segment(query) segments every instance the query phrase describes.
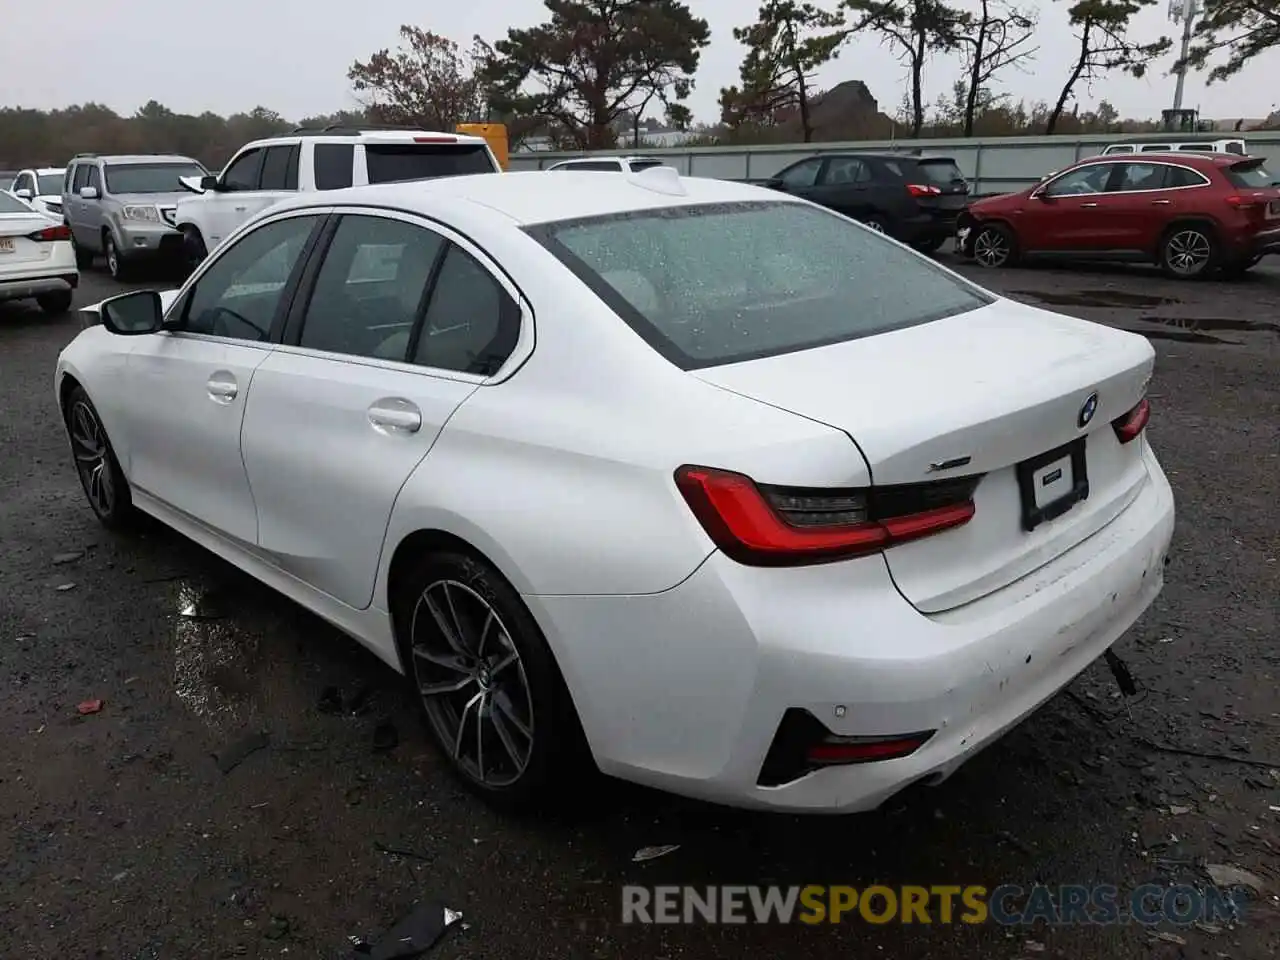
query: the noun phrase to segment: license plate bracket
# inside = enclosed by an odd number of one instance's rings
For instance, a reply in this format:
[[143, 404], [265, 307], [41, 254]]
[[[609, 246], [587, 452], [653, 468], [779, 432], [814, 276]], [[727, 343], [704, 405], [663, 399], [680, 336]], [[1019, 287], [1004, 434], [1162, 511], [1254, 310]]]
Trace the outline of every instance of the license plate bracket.
[[8, 237], [0, 238], [0, 253], [10, 253], [15, 251], [16, 247], [14, 240]]
[[1088, 497], [1089, 491], [1086, 456], [1086, 436], [1080, 438], [1019, 463], [1015, 469], [1020, 493], [1022, 527], [1025, 532], [1031, 532], [1042, 524], [1057, 518]]

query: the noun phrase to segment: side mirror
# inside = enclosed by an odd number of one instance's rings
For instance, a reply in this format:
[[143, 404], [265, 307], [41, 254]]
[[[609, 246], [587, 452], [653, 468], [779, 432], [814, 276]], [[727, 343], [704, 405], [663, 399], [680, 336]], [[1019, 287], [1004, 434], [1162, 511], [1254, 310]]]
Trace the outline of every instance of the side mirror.
[[32, 191], [26, 188], [22, 188], [14, 191], [14, 195], [20, 199], [29, 201], [29, 200], [33, 199], [33, 195]]
[[774, 177], [765, 179], [761, 185], [769, 189], [782, 190], [785, 188], [785, 183], [782, 179]]
[[83, 200], [91, 200], [98, 199], [99, 196], [99, 192], [97, 188], [90, 186], [80, 188], [79, 195]]
[[112, 334], [127, 336], [151, 334], [161, 330], [163, 323], [163, 311], [160, 293], [150, 290], [142, 290], [113, 297], [101, 302], [100, 315], [103, 326]]
[[218, 191], [220, 188], [217, 176], [213, 175], [205, 175], [200, 180], [200, 186], [201, 190], [206, 192], [213, 191]]

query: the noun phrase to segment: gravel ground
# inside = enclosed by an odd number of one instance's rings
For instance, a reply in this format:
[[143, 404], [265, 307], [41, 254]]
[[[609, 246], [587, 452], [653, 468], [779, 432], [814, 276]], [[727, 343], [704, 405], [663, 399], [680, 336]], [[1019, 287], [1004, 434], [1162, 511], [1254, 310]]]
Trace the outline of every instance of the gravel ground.
[[[1179, 520], [1167, 587], [1148, 615], [1117, 646], [1142, 689], [1127, 711], [1100, 665], [947, 783], [880, 814], [810, 819], [737, 813], [618, 785], [589, 799], [587, 816], [557, 823], [503, 819], [461, 793], [425, 740], [395, 675], [327, 625], [158, 526], [126, 539], [102, 532], [84, 501], [69, 461], [50, 391], [54, 360], [77, 324], [0, 304], [0, 681], [6, 694], [0, 720], [0, 957], [27, 960], [346, 956], [347, 937], [377, 932], [423, 898], [437, 898], [465, 915], [430, 955], [443, 958], [734, 958], [804, 952], [809, 958], [1264, 958], [1280, 947], [1280, 813], [1277, 615], [1280, 592], [1280, 271], [1264, 269], [1240, 283], [1173, 284], [1141, 269], [985, 272], [983, 282], [1020, 300], [1149, 333], [1159, 353], [1150, 433], [1178, 495]], [[1115, 884], [1206, 882], [1205, 863], [1239, 865], [1268, 886], [1239, 925], [1002, 927], [995, 924], [772, 926], [624, 926], [620, 921], [621, 884]], [[214, 756], [247, 734], [267, 730], [271, 743], [224, 775]], [[121, 289], [87, 272], [77, 303], [90, 303]], [[318, 709], [328, 687], [364, 704], [337, 714]], [[679, 850], [647, 863], [631, 862], [637, 847], [678, 843]], [[375, 751], [374, 729], [391, 723], [399, 745]], [[1171, 753], [1151, 743], [1222, 755], [1217, 759]], [[102, 698], [100, 713], [78, 716], [77, 703]]]

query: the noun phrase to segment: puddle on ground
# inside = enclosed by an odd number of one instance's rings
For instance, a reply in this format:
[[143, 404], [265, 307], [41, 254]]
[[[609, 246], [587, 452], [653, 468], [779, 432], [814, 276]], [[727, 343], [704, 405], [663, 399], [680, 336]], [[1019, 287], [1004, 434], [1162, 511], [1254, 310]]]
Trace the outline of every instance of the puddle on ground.
[[1140, 294], [1129, 293], [1117, 290], [1101, 289], [1068, 292], [1014, 291], [1014, 295], [1027, 297], [1049, 305], [1103, 308], [1129, 308], [1152, 307], [1177, 303], [1177, 299]]
[[197, 716], [215, 726], [242, 726], [262, 720], [253, 698], [257, 684], [254, 675], [260, 652], [258, 638], [245, 631], [230, 615], [224, 597], [217, 591], [204, 590], [186, 582], [178, 584], [176, 598], [177, 613], [174, 623], [174, 687], [176, 695]]
[[1280, 334], [1280, 323], [1232, 318], [1186, 318], [1159, 316], [1144, 316], [1139, 319], [1145, 322], [1164, 325], [1178, 330], [1190, 332], [1219, 331], [1268, 332]]

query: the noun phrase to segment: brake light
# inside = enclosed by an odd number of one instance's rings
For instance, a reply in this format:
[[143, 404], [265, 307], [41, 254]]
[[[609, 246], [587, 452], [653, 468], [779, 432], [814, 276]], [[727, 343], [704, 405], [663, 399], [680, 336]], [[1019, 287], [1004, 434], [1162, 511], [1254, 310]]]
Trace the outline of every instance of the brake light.
[[807, 710], [793, 707], [785, 710], [757, 778], [758, 786], [775, 787], [792, 782], [825, 767], [893, 760], [914, 754], [933, 737], [936, 731], [903, 732], [891, 735], [854, 736], [835, 734]]
[[709, 537], [729, 558], [751, 566], [785, 566], [825, 562], [876, 553], [894, 545], [939, 533], [966, 524], [976, 513], [972, 497], [980, 476], [938, 482], [858, 489], [818, 489], [760, 486], [743, 474], [686, 464], [676, 472], [675, 483]]
[[1266, 202], [1254, 197], [1246, 197], [1239, 195], [1232, 195], [1225, 198], [1225, 202], [1229, 205], [1238, 209], [1250, 209], [1260, 207]]
[[1129, 443], [1140, 435], [1148, 424], [1150, 417], [1150, 405], [1148, 400], [1144, 398], [1132, 409], [1112, 423], [1117, 438], [1121, 444]]
[[905, 757], [918, 750], [930, 737], [930, 732], [906, 737], [885, 738], [863, 737], [839, 737], [832, 735], [822, 742], [810, 746], [806, 752], [806, 757], [811, 764], [818, 765], [861, 763]]
[[415, 136], [413, 139], [415, 143], [458, 143], [457, 138], [453, 136]]
[[939, 196], [942, 192], [939, 187], [932, 185], [908, 184], [907, 189], [910, 195], [914, 197], [931, 196]]
[[69, 227], [63, 224], [53, 226], [28, 234], [28, 239], [39, 242], [44, 242], [63, 241], [71, 239], [71, 233]]

